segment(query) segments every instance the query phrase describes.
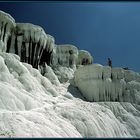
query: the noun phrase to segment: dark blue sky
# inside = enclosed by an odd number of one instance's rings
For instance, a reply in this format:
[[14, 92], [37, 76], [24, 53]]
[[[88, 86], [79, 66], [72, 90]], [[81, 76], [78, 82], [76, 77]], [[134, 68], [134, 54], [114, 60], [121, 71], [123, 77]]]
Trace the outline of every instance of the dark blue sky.
[[128, 67], [133, 70], [140, 72], [140, 10], [140, 2], [88, 2], [83, 2], [10, 2], [0, 2], [0, 9], [10, 14], [15, 18], [16, 22], [28, 22], [42, 26], [47, 33], [55, 37], [56, 44], [66, 44], [64, 43], [72, 44], [76, 46], [80, 49], [84, 49], [88, 51], [93, 55], [95, 63], [99, 63], [103, 65], [107, 65], [107, 59], [109, 56], [112, 60], [114, 67]]

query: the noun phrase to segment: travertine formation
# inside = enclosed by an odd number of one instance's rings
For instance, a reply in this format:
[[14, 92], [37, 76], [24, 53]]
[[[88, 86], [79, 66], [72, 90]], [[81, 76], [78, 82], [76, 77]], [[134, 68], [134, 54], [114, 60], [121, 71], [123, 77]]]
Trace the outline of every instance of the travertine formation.
[[17, 22], [16, 27], [15, 31], [17, 33], [13, 35], [12, 44], [14, 44], [10, 47], [11, 51], [13, 46], [14, 53], [19, 55], [21, 59], [22, 62], [25, 62], [30, 64], [36, 68], [38, 67], [38, 64], [40, 60], [40, 57], [47, 46], [47, 39], [48, 39], [46, 34], [44, 30], [39, 26], [34, 25], [29, 23], [18, 23]]
[[88, 65], [93, 63], [93, 58], [89, 52], [84, 50], [79, 50], [78, 56], [78, 60], [77, 64], [80, 65]]
[[1, 21], [0, 26], [0, 40], [1, 38], [0, 43], [2, 47], [1, 50], [7, 52], [14, 53], [20, 56], [21, 62], [25, 62], [31, 64], [34, 68], [38, 68], [39, 65], [45, 65], [45, 63], [48, 65], [54, 66], [58, 65], [66, 67], [69, 67], [75, 70], [77, 65], [81, 64], [85, 65], [86, 64], [91, 64], [93, 59], [89, 52], [85, 51], [78, 51], [77, 47], [73, 45], [67, 44], [61, 45], [57, 45], [56, 46], [54, 37], [48, 34], [46, 34], [42, 27], [38, 26], [39, 25], [34, 25], [30, 23], [15, 23], [15, 20], [9, 15], [1, 11], [0, 12], [0, 17]]
[[64, 45], [56, 45], [55, 51], [53, 53], [53, 65], [59, 65], [67, 67], [75, 68], [75, 67], [77, 63], [78, 55], [78, 51], [77, 47], [76, 47], [72, 45], [66, 44]]
[[[88, 65], [93, 62], [93, 59], [87, 51], [82, 50], [78, 50], [75, 46], [67, 44], [63, 45], [56, 45], [53, 37], [45, 33], [45, 32], [41, 27], [27, 23], [15, 23], [13, 19], [7, 13], [0, 12], [0, 82], [0, 137], [7, 137], [5, 138], [14, 137], [49, 137], [54, 138], [58, 137], [69, 138], [79, 137], [88, 138], [94, 137], [98, 138], [100, 137], [109, 138], [140, 137], [140, 74], [129, 70], [125, 70], [121, 68], [113, 68], [96, 64]], [[97, 101], [91, 103], [87, 101]], [[81, 91], [83, 96], [79, 95]], [[4, 51], [11, 52], [13, 53], [7, 53]], [[86, 101], [83, 97], [87, 99]]]
[[139, 73], [134, 72], [130, 70], [125, 70], [121, 68], [111, 68], [108, 66], [103, 66], [98, 64], [94, 64], [88, 66], [79, 68], [75, 73], [75, 84], [80, 90], [84, 97], [89, 101], [113, 101], [126, 102], [130, 102], [140, 104], [139, 96], [140, 92], [140, 77]]
[[[28, 23], [16, 23], [14, 19], [8, 14], [0, 10], [0, 46], [1, 46], [0, 50], [3, 52], [8, 52], [13, 53], [19, 55], [21, 62], [25, 62], [32, 65], [35, 68], [39, 69], [43, 76], [48, 77], [48, 73], [52, 72], [53, 77], [49, 78], [57, 85], [61, 84], [58, 82], [65, 82], [68, 80], [72, 79], [74, 75], [75, 84], [79, 89], [85, 98], [90, 101], [119, 101], [140, 102], [137, 99], [139, 93], [140, 87], [140, 76], [139, 74], [129, 70], [125, 70], [121, 68], [113, 68], [96, 64], [91, 65], [93, 62], [93, 58], [89, 52], [84, 50], [80, 50], [75, 46], [70, 44], [66, 44], [60, 45], [55, 44], [55, 38], [44, 31], [42, 27]], [[48, 72], [48, 65], [52, 67], [53, 71], [49, 70]], [[57, 75], [59, 81], [57, 81], [55, 75]], [[85, 67], [81, 67], [82, 64]], [[74, 73], [75, 69], [76, 70], [75, 75]]]
[[1, 51], [5, 51], [7, 50], [7, 46], [9, 46], [11, 41], [11, 37], [14, 32], [15, 26], [16, 26], [15, 21], [10, 15], [2, 11], [0, 11], [0, 43], [1, 47], [0, 49]]

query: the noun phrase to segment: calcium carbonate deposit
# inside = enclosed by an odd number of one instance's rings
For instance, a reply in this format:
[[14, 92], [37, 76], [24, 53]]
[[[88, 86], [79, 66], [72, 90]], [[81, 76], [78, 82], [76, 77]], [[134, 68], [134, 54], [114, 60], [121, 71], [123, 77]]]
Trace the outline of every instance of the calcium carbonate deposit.
[[53, 36], [50, 35], [45, 32], [42, 27], [28, 23], [18, 23], [7, 13], [0, 11], [0, 137], [68, 137], [77, 138], [84, 137], [88, 138], [93, 137], [140, 137], [140, 75], [136, 72], [119, 68], [111, 68], [111, 67], [93, 63], [93, 58], [90, 53], [85, 50], [80, 50], [75, 46], [71, 44], [63, 44], [57, 45]]

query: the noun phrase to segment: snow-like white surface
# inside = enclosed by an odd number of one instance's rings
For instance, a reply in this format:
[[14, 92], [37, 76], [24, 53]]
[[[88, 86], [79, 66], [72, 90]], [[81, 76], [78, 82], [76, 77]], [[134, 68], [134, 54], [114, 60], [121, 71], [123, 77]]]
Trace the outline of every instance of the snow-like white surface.
[[10, 37], [13, 31], [13, 29], [14, 29], [16, 24], [15, 23], [15, 19], [14, 21], [13, 17], [6, 13], [0, 10], [0, 47], [1, 45], [0, 50], [5, 52], [7, 49], [7, 44], [8, 40]]
[[40, 39], [40, 43], [42, 47], [44, 43], [47, 38], [46, 36], [47, 36], [45, 32], [41, 26], [40, 28], [40, 26], [29, 23], [16, 23], [16, 29], [17, 35], [21, 35], [19, 36], [23, 35], [23, 40], [21, 40], [28, 43], [30, 38], [32, 39], [30, 40], [32, 40], [37, 43], [38, 43]]
[[[42, 27], [31, 23], [15, 23], [15, 20], [8, 14], [0, 10], [0, 50], [5, 52], [12, 53], [16, 54], [20, 56], [21, 62], [25, 62], [32, 65], [34, 68], [38, 68], [39, 65], [42, 65], [43, 62], [40, 63], [40, 61], [51, 61], [45, 63], [50, 64], [53, 66], [57, 66], [55, 65], [71, 68], [75, 70], [77, 65], [81, 65], [84, 57], [86, 59], [89, 61], [87, 63], [91, 64], [93, 61], [93, 59], [91, 55], [88, 51], [82, 50], [79, 51], [78, 48], [73, 45], [68, 44], [58, 45], [55, 44], [55, 38], [52, 36], [46, 33]], [[42, 53], [43, 55], [43, 59], [41, 59], [42, 57]]]
[[54, 84], [58, 86], [60, 85], [60, 81], [59, 81], [57, 76], [55, 74], [51, 67], [49, 66], [45, 63], [45, 66], [40, 66], [40, 71], [42, 75], [43, 73], [44, 77], [46, 77], [50, 80], [52, 84]]
[[72, 79], [73, 79], [74, 75], [74, 71], [76, 71], [68, 67], [58, 66], [55, 67], [53, 67], [53, 70], [56, 76], [58, 77], [59, 81], [63, 83], [64, 82], [66, 82]]
[[[81, 96], [76, 88], [70, 86], [69, 82], [58, 85], [52, 84], [48, 78], [44, 77], [40, 74], [38, 70], [34, 69], [31, 65], [25, 63], [21, 63], [16, 55], [12, 54], [2, 53], [1, 51], [0, 56], [0, 136], [3, 137], [140, 137], [140, 109], [139, 105], [128, 102], [88, 102], [81, 98]], [[139, 88], [139, 84], [132, 81], [131, 86]], [[107, 72], [110, 70], [106, 70]]]
[[55, 46], [55, 41], [54, 37], [48, 34], [47, 35], [47, 48], [46, 46], [47, 51], [51, 52], [51, 50], [52, 52]]
[[[14, 50], [16, 53], [15, 46], [17, 45], [18, 52], [17, 54], [21, 57], [21, 61], [24, 62], [26, 62], [32, 64], [32, 65], [37, 67], [36, 64], [40, 60], [43, 50], [46, 48], [47, 44], [48, 38], [44, 30], [40, 26], [29, 23], [17, 23], [16, 26], [16, 34], [11, 37], [13, 37], [12, 41], [14, 41], [10, 44], [13, 45], [10, 47], [11, 51], [9, 52], [12, 52]], [[17, 38], [17, 40], [13, 40], [16, 38]], [[33, 63], [32, 61], [33, 58]], [[15, 36], [17, 37], [14, 37]]]
[[56, 66], [56, 65], [65, 67], [69, 67], [75, 69], [76, 69], [76, 67], [78, 56], [78, 51], [77, 47], [76, 47], [73, 45], [67, 44], [63, 44], [65, 45], [55, 45], [55, 47], [52, 56], [53, 54], [53, 65]]
[[[82, 65], [82, 63], [83, 59], [87, 59], [88, 60], [88, 64], [92, 64], [93, 62], [93, 58], [89, 52], [85, 50], [79, 50], [78, 55], [77, 65]], [[86, 63], [86, 65], [87, 65], [87, 64]]]
[[[53, 51], [54, 47], [55, 40], [54, 39], [51, 35], [45, 33], [44, 29], [41, 27], [40, 26], [29, 23], [16, 23], [15, 34], [14, 32], [11, 36], [12, 40], [10, 46], [9, 52], [11, 53], [15, 53], [19, 55], [21, 59], [22, 62], [25, 62], [30, 64], [34, 67], [37, 68], [39, 64], [40, 60], [44, 50], [46, 49], [49, 52]], [[15, 47], [16, 45], [17, 47], [17, 48]]]
[[79, 89], [85, 98], [89, 101], [117, 101], [121, 102], [123, 101], [127, 102], [131, 102], [135, 103], [140, 104], [140, 100], [139, 102], [140, 96], [140, 86], [139, 79], [140, 75], [137, 73], [129, 70], [125, 70], [121, 68], [112, 68], [112, 69], [108, 66], [104, 66], [97, 64], [92, 64], [94, 65], [85, 66], [80, 68], [75, 72], [75, 76], [74, 77], [75, 84]]
[[[100, 64], [96, 64], [88, 66], [81, 66], [83, 58], [87, 58], [91, 64], [93, 59], [89, 52], [82, 50], [77, 53], [77, 48], [72, 45], [61, 45], [59, 46], [55, 45], [55, 40], [52, 36], [45, 33], [43, 29], [39, 26], [27, 23], [18, 23], [16, 27], [17, 37], [12, 30], [15, 25], [15, 21], [10, 15], [0, 11], [0, 25], [1, 29], [0, 36], [0, 61], [0, 137], [89, 137], [140, 137], [140, 76], [138, 73], [131, 71], [125, 71], [120, 68], [116, 68], [104, 67]], [[45, 48], [46, 48], [48, 52], [54, 52], [51, 57], [52, 67], [45, 65], [45, 70], [41, 65], [40, 69], [41, 73], [28, 64], [29, 62], [25, 59], [27, 63], [20, 62], [21, 51], [25, 58], [32, 57], [29, 52], [33, 53], [33, 60], [40, 59], [39, 57]], [[7, 40], [11, 35], [11, 40], [10, 49], [18, 49], [19, 56], [12, 54], [3, 52], [6, 48]], [[78, 70], [76, 70], [76, 62], [78, 58]], [[28, 51], [29, 46], [31, 50], [34, 46], [34, 51]], [[95, 102], [89, 102], [86, 100], [93, 101], [93, 98]], [[6, 32], [3, 31], [6, 26]], [[74, 53], [69, 52], [71, 49]], [[59, 60], [60, 65], [57, 65]], [[36, 62], [34, 60], [32, 65]], [[42, 71], [44, 76], [41, 75]], [[70, 65], [71, 62], [72, 68]]]

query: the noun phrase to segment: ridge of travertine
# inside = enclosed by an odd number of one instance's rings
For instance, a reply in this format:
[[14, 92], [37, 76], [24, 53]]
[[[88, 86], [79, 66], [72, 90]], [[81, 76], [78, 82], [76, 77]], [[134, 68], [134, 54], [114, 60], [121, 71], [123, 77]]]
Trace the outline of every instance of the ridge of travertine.
[[[66, 67], [69, 67], [76, 70], [76, 66], [82, 64], [87, 65], [92, 63], [93, 62], [93, 58], [89, 52], [85, 51], [83, 52], [81, 56], [81, 51], [78, 51], [78, 48], [75, 46], [70, 44], [66, 44], [60, 45], [55, 44], [55, 38], [52, 36], [46, 33], [42, 27], [31, 23], [16, 23], [12, 16], [9, 15], [2, 11], [0, 11], [0, 37], [1, 51], [10, 53], [8, 52], [14, 53], [20, 56], [20, 58], [21, 62], [25, 62], [32, 65], [33, 67], [38, 69], [39, 66], [44, 64], [45, 62], [48, 65], [54, 66], [58, 65]], [[86, 62], [82, 63], [83, 59], [86, 59]]]
[[[94, 137], [116, 138], [125, 137], [140, 137], [140, 108], [139, 104], [140, 98], [140, 78], [139, 74], [132, 71], [125, 71], [120, 68], [112, 68], [98, 64], [91, 64], [93, 59], [87, 51], [79, 50], [73, 45], [67, 44], [59, 46], [63, 49], [56, 48], [58, 47], [55, 43], [55, 39], [50, 35], [46, 34], [41, 27], [31, 24], [23, 24], [17, 32], [16, 28], [17, 26], [14, 20], [9, 16], [0, 11], [0, 19], [4, 14], [4, 20], [0, 20], [1, 33], [0, 34], [0, 49], [1, 47], [0, 56], [0, 137], [51, 137], [55, 138], [62, 137], [70, 137], [74, 138], [79, 137], [87, 138]], [[47, 59], [45, 59], [45, 55], [48, 55]], [[42, 66], [38, 68], [39, 63]], [[11, 29], [7, 28], [7, 24]], [[5, 53], [7, 52], [14, 52], [12, 53]], [[122, 92], [123, 90], [129, 92]], [[123, 97], [123, 93], [125, 93], [124, 98]], [[7, 17], [9, 18], [7, 23]]]

